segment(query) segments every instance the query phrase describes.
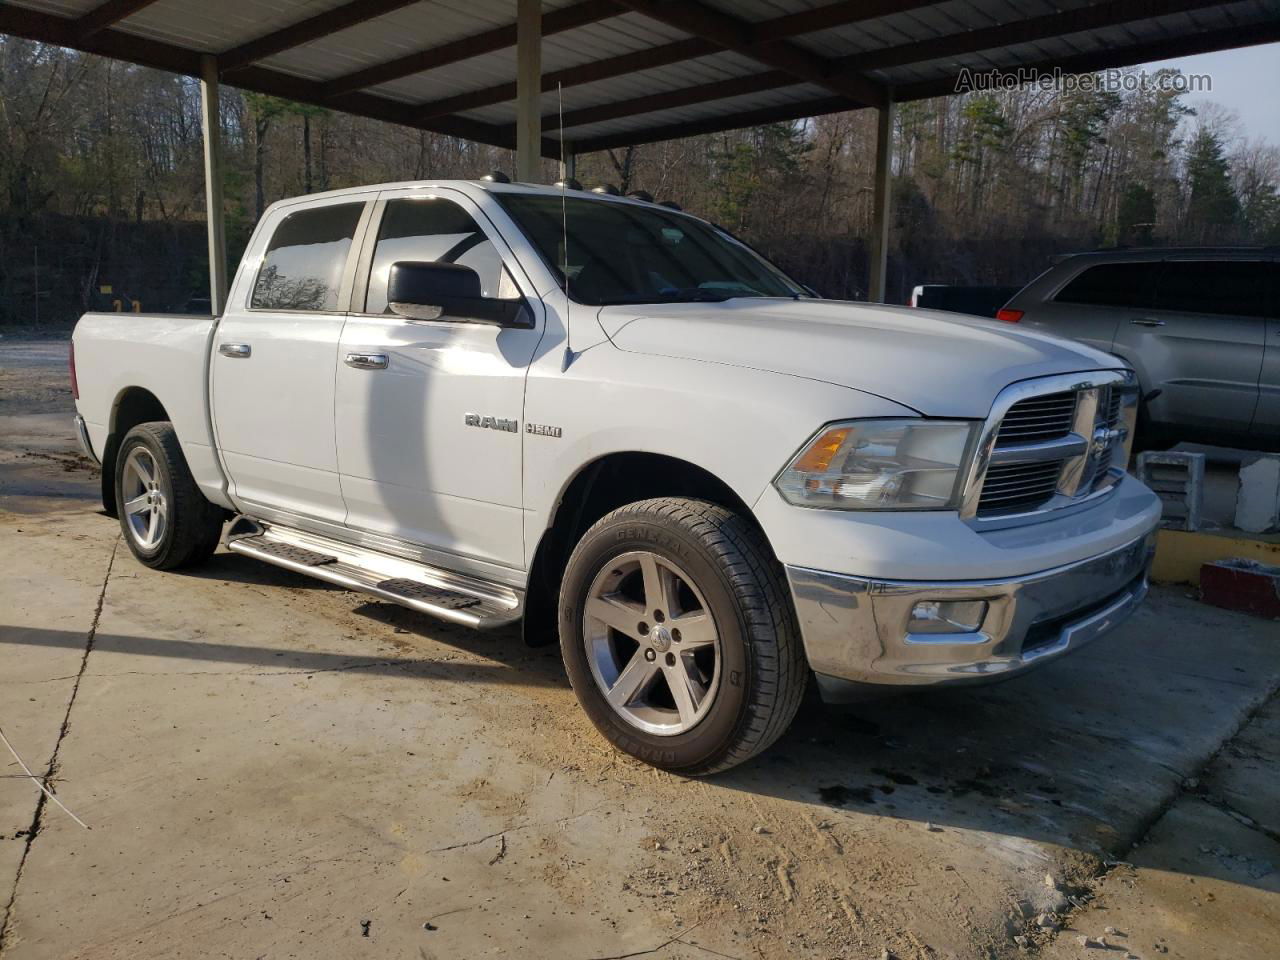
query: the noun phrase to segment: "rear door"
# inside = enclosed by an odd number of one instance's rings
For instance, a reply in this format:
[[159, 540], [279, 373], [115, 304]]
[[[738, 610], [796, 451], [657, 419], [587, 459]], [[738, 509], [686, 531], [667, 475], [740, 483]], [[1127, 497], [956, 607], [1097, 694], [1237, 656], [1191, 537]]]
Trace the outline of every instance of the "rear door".
[[[350, 528], [398, 540], [422, 551], [425, 560], [448, 567], [501, 576], [494, 567], [523, 568], [522, 451], [525, 377], [542, 331], [540, 300], [503, 239], [476, 203], [461, 192], [440, 188], [405, 188], [381, 193], [364, 243], [352, 312], [342, 333], [336, 376], [336, 429], [342, 489]], [[387, 304], [387, 274], [396, 261], [440, 261], [470, 267], [478, 273], [484, 296], [526, 300], [534, 326], [508, 329], [464, 320], [414, 320], [392, 313]]]
[[1118, 326], [1114, 350], [1134, 365], [1145, 390], [1161, 389], [1162, 393], [1148, 404], [1148, 411], [1153, 423], [1241, 434], [1249, 429], [1257, 403], [1265, 335], [1266, 265], [1263, 260], [1171, 258], [1164, 262], [1157, 278], [1155, 299], [1151, 310], [1135, 310]]
[[1036, 303], [1024, 303], [1022, 294], [1013, 298], [1009, 306], [1026, 311], [1021, 325], [1076, 340], [1107, 352], [1112, 352], [1119, 326], [1136, 313], [1150, 309], [1154, 295], [1154, 282], [1159, 262], [1140, 261], [1094, 263], [1073, 276], [1050, 299]]
[[211, 366], [211, 398], [216, 438], [234, 498], [243, 509], [268, 519], [311, 518], [341, 524], [346, 512], [338, 476], [334, 423], [334, 386], [337, 349], [351, 295], [356, 243], [370, 206], [364, 198], [345, 197], [273, 207], [245, 257], [216, 333]]

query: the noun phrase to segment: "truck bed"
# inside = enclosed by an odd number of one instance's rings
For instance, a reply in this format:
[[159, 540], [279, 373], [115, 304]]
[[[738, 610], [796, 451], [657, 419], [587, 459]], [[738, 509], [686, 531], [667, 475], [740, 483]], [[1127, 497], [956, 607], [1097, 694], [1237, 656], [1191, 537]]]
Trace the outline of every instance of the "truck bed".
[[101, 459], [120, 438], [111, 436], [117, 413], [123, 403], [153, 402], [173, 424], [197, 483], [215, 502], [225, 496], [223, 478], [214, 453], [214, 442], [208, 402], [208, 367], [216, 317], [207, 314], [113, 313], [85, 313], [72, 335], [78, 386], [77, 411], [84, 419], [94, 453]]

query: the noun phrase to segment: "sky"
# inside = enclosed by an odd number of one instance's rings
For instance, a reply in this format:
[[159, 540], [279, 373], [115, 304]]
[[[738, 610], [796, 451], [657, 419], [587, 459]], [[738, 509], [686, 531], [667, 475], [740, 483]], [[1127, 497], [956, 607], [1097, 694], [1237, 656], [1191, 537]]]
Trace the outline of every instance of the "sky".
[[1168, 60], [1142, 66], [1149, 72], [1162, 67], [1177, 67], [1185, 73], [1208, 74], [1212, 79], [1212, 92], [1185, 95], [1184, 102], [1193, 107], [1204, 101], [1214, 101], [1235, 112], [1239, 117], [1242, 135], [1249, 139], [1263, 139], [1280, 147], [1280, 44], [1264, 45]]

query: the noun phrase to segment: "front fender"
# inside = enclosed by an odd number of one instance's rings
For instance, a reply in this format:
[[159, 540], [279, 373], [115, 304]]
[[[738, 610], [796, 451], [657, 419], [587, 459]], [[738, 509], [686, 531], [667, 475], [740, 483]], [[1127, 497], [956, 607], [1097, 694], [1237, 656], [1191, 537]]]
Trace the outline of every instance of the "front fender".
[[[792, 376], [697, 360], [624, 353], [606, 342], [586, 352], [564, 371], [557, 356], [541, 358], [530, 371], [526, 399], [524, 500], [526, 511], [526, 557], [528, 561], [572, 479], [584, 465], [612, 453], [651, 453], [686, 461], [714, 476], [746, 504], [753, 504], [794, 453], [823, 424], [841, 418], [915, 416], [909, 408], [849, 388]], [[558, 437], [535, 432], [542, 427], [560, 428]]]

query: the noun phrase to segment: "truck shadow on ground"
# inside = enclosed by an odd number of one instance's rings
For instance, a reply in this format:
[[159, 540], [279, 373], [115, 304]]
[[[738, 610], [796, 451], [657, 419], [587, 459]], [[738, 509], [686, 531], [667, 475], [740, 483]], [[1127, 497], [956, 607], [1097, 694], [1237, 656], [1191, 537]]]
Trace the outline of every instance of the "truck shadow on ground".
[[[569, 688], [556, 647], [530, 648], [523, 641], [519, 623], [493, 630], [478, 631], [445, 622], [391, 602], [367, 598], [350, 611], [388, 629], [388, 640], [402, 649], [407, 657], [413, 658], [414, 648], [424, 641], [436, 641], [472, 655], [483, 656], [527, 674], [530, 684]], [[176, 572], [197, 579], [283, 588], [341, 595], [348, 592], [346, 588], [237, 554], [218, 552], [201, 567]]]
[[[120, 655], [175, 659], [190, 663], [237, 664], [246, 670], [184, 670], [180, 672], [241, 673], [283, 672], [304, 674], [349, 671], [365, 674], [406, 677], [464, 683], [507, 684], [523, 687], [538, 686], [567, 686], [563, 681], [556, 683], [550, 669], [529, 669], [529, 665], [542, 657], [529, 655], [537, 652], [525, 650], [518, 667], [499, 658], [487, 660], [464, 660], [418, 655], [409, 650], [402, 656], [287, 649], [215, 640], [163, 638], [98, 632], [94, 635], [93, 650], [96, 659], [85, 672], [89, 676], [110, 676], [115, 672], [102, 655]], [[15, 648], [22, 646], [53, 648], [84, 649], [86, 641], [85, 633], [0, 624], [0, 659], [16, 654]], [[510, 643], [519, 643], [518, 635]]]

